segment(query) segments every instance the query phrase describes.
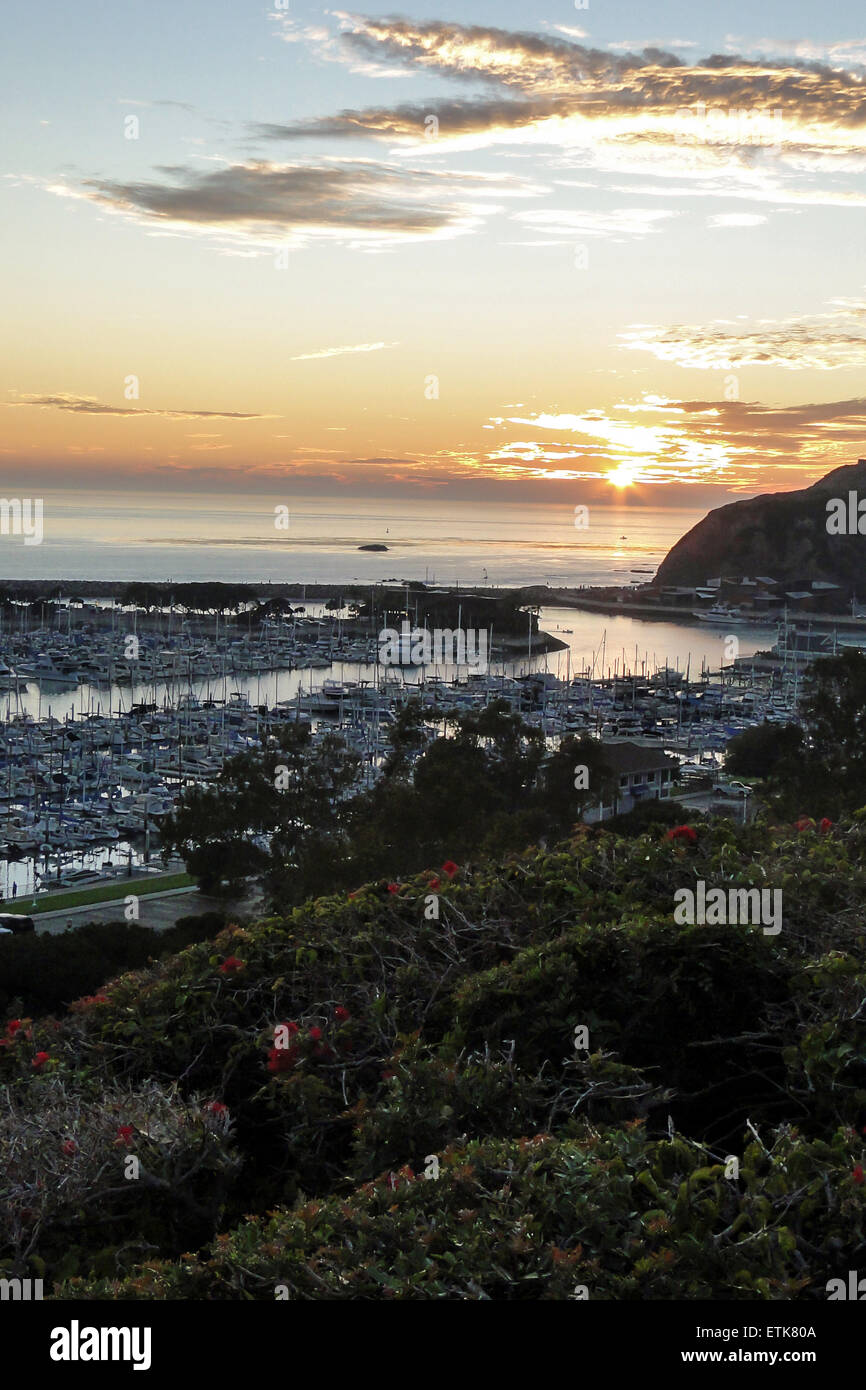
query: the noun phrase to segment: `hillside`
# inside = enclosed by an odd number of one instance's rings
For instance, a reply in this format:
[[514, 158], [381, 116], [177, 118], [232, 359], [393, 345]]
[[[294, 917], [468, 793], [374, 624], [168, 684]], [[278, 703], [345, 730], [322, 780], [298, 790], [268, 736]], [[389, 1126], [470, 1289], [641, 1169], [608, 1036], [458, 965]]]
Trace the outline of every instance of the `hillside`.
[[[661, 828], [633, 838], [583, 828], [555, 847], [320, 899], [122, 977], [54, 1019], [12, 1019], [0, 1050], [0, 1260], [4, 1271], [46, 1277], [59, 1297], [138, 1299], [570, 1299], [580, 1287], [599, 1299], [825, 1299], [826, 1281], [862, 1264], [866, 1202], [863, 1173], [866, 1079], [860, 1011], [866, 992], [866, 819], [838, 828], [707, 825], [673, 839]], [[777, 937], [747, 926], [675, 926], [672, 892], [699, 879], [782, 889], [785, 921]]]
[[764, 575], [783, 584], [819, 580], [841, 585], [843, 602], [862, 589], [866, 559], [866, 536], [828, 535], [826, 503], [830, 497], [846, 498], [851, 489], [866, 499], [866, 459], [853, 465], [840, 467], [804, 490], [763, 495], [714, 509], [674, 545], [658, 569], [653, 584], [698, 586], [711, 577]]

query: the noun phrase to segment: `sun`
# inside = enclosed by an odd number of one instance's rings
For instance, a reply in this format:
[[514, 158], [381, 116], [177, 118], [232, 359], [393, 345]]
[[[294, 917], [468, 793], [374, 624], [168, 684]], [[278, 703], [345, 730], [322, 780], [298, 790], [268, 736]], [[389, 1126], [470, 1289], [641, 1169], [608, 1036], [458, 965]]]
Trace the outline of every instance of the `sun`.
[[619, 490], [631, 486], [635, 483], [638, 469], [635, 464], [623, 462], [607, 474], [607, 480]]

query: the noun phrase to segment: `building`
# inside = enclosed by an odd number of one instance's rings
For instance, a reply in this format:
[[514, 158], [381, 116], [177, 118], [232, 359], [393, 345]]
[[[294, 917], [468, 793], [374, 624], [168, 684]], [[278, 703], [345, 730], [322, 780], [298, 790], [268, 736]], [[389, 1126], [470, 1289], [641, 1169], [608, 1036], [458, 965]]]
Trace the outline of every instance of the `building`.
[[631, 810], [641, 802], [654, 799], [665, 799], [669, 797], [678, 767], [677, 761], [659, 749], [625, 741], [603, 744], [604, 761], [611, 771], [613, 785], [605, 792], [603, 800], [587, 808], [583, 818], [589, 823], [595, 823]]

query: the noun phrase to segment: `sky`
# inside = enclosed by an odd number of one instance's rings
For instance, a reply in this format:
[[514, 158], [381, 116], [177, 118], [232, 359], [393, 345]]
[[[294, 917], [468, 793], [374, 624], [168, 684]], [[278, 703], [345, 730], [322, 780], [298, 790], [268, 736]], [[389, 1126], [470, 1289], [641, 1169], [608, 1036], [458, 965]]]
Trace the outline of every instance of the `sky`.
[[147, 5], [5, 1], [0, 222], [5, 276], [0, 381], [0, 463], [4, 485], [330, 495], [536, 503], [610, 497], [681, 508], [803, 486], [866, 452], [866, 274], [862, 253], [866, 212], [866, 46], [858, 6], [734, 1], [725, 5], [548, 0], [530, 10], [509, 0], [418, 0], [393, 11], [328, 9], [297, 0], [282, 4], [149, 0]]

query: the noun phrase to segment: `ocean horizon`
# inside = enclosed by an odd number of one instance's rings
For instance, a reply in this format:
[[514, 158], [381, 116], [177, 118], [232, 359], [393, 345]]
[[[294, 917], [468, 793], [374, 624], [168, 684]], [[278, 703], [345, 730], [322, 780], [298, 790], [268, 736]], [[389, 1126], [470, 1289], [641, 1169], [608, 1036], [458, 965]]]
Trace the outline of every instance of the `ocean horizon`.
[[[44, 537], [40, 545], [25, 545], [21, 536], [0, 535], [0, 579], [136, 581], [146, 580], [328, 583], [375, 582], [410, 579], [449, 584], [512, 586], [535, 584], [570, 587], [647, 581], [672, 545], [705, 514], [706, 509], [682, 510], [617, 505], [588, 507], [587, 527], [575, 527], [575, 513], [560, 505], [502, 504], [357, 498], [236, 496], [221, 494], [81, 492], [45, 490], [42, 494]], [[357, 547], [372, 544], [388, 545], [387, 551], [363, 551]]]

